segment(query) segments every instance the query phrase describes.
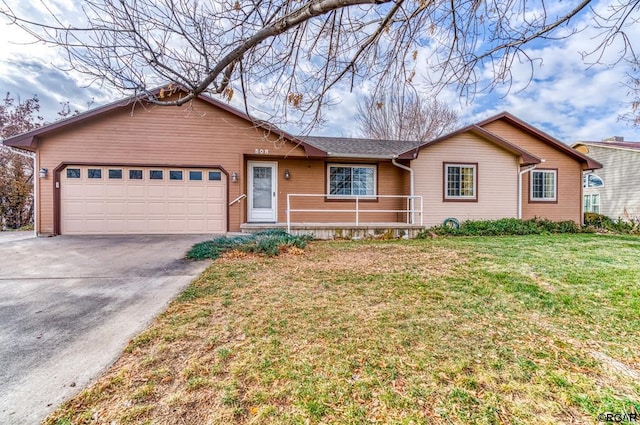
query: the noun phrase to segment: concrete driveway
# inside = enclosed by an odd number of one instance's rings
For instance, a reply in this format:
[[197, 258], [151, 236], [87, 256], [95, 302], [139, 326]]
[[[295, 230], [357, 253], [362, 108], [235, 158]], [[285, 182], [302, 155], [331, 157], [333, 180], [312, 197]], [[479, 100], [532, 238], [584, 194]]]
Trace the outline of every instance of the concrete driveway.
[[209, 238], [205, 236], [117, 236], [92, 237], [18, 238], [14, 235], [0, 233], [0, 424], [37, 424], [61, 403], [82, 389], [115, 361], [130, 339], [145, 328], [187, 284], [211, 262], [191, 262], [181, 258], [192, 244]]

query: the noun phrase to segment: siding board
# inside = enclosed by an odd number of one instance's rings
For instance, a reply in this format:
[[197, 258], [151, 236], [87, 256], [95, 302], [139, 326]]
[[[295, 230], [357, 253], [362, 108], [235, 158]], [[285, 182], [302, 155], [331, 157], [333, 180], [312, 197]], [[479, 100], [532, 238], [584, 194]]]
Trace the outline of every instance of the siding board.
[[600, 194], [600, 213], [614, 219], [640, 219], [640, 179], [638, 178], [640, 165], [640, 151], [588, 145], [588, 155], [602, 164], [603, 168], [594, 172], [604, 180], [604, 186], [599, 188], [590, 188], [584, 189], [584, 194]]
[[[517, 157], [492, 143], [470, 133], [462, 133], [445, 141], [423, 149], [416, 160], [411, 161], [411, 166], [415, 171], [415, 185], [416, 195], [424, 196], [425, 226], [441, 225], [446, 218], [453, 217], [461, 221], [467, 220], [494, 219], [517, 216], [517, 180], [519, 168]], [[452, 202], [443, 200], [444, 188], [443, 163], [477, 163], [477, 202]]]
[[582, 223], [582, 166], [580, 162], [571, 157], [502, 120], [496, 120], [482, 127], [502, 137], [534, 155], [546, 161], [538, 166], [542, 169], [558, 169], [557, 203], [529, 202], [530, 196], [530, 173], [525, 173], [523, 177], [523, 199], [522, 218], [526, 220], [537, 217], [541, 217], [555, 221], [572, 220], [578, 224]]

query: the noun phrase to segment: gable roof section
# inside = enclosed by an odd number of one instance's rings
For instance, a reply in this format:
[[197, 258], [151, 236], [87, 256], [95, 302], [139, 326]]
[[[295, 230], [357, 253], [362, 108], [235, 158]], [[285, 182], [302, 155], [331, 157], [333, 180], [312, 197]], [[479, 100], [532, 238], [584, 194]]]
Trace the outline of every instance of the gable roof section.
[[636, 151], [640, 152], [640, 142], [621, 142], [599, 141], [580, 141], [572, 144], [572, 147], [575, 148], [581, 145], [615, 149]]
[[[77, 115], [48, 124], [27, 132], [14, 136], [8, 138], [3, 141], [4, 145], [32, 151], [36, 150], [36, 142], [38, 137], [45, 136], [56, 131], [71, 128], [72, 126], [90, 119], [99, 117], [111, 112], [131, 105], [137, 102], [144, 102], [144, 96], [140, 95], [127, 98], [81, 113]], [[267, 122], [255, 120], [244, 113], [224, 103], [205, 95], [199, 95], [198, 99], [232, 114], [251, 123], [256, 126], [285, 139], [295, 144], [303, 147], [307, 156], [318, 157], [327, 157], [326, 152], [313, 146]], [[159, 92], [160, 88], [155, 91]]]
[[397, 154], [419, 145], [419, 141], [383, 140], [356, 138], [327, 137], [311, 136], [300, 136], [299, 138], [325, 152], [330, 157], [361, 158], [365, 159], [368, 158], [391, 159], [397, 156]]
[[418, 154], [421, 149], [426, 148], [445, 141], [460, 134], [470, 133], [480, 137], [492, 143], [513, 154], [522, 158], [522, 165], [527, 165], [540, 164], [542, 160], [517, 146], [477, 125], [470, 125], [454, 132], [430, 141], [400, 154], [397, 158], [404, 159], [413, 159], [417, 158]]
[[586, 169], [597, 169], [602, 168], [602, 164], [587, 156], [577, 151], [571, 147], [565, 144], [542, 131], [521, 120], [508, 112], [501, 112], [501, 113], [477, 123], [478, 126], [483, 127], [491, 123], [499, 120], [503, 120], [536, 138], [546, 144], [566, 154], [576, 160], [586, 165]]

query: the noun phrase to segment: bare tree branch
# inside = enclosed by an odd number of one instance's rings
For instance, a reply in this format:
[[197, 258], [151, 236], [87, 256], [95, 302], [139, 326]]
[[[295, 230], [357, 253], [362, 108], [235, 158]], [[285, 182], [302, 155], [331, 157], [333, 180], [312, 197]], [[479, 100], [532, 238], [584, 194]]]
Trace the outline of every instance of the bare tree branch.
[[435, 99], [427, 100], [414, 91], [409, 90], [386, 95], [379, 98], [369, 95], [359, 101], [358, 106], [357, 122], [364, 137], [381, 140], [402, 140], [424, 142], [441, 135], [454, 129], [458, 122], [458, 113]]
[[[589, 26], [602, 30], [592, 50], [584, 54], [595, 63], [603, 62], [604, 54], [616, 41], [622, 46], [618, 59], [637, 66], [636, 41], [625, 32], [639, 21], [640, 0], [614, 0], [606, 10], [595, 9], [593, 0], [556, 1], [542, 0], [256, 0], [223, 0], [212, 2], [199, 2], [195, 0], [83, 0], [79, 16], [57, 16], [45, 0], [38, 2], [51, 15], [39, 21], [10, 7], [7, 0], [0, 0], [0, 14], [8, 22], [24, 29], [38, 41], [61, 48], [67, 59], [67, 67], [109, 86], [147, 96], [149, 101], [159, 105], [184, 105], [202, 93], [218, 94], [228, 99], [240, 89], [243, 99], [267, 99], [273, 104], [268, 108], [284, 120], [308, 118], [313, 122], [321, 122], [323, 108], [332, 102], [331, 90], [342, 83], [357, 91], [362, 83], [374, 94], [409, 83], [414, 84], [417, 73], [428, 81], [427, 89], [436, 92], [446, 86], [454, 86], [467, 98], [481, 90], [491, 90], [498, 84], [510, 85], [513, 80], [512, 68], [515, 63], [528, 63], [531, 77], [537, 59], [528, 48], [540, 39], [563, 39]], [[170, 83], [184, 87], [188, 93], [180, 97], [156, 97], [151, 88]], [[630, 92], [637, 86], [630, 80]]]

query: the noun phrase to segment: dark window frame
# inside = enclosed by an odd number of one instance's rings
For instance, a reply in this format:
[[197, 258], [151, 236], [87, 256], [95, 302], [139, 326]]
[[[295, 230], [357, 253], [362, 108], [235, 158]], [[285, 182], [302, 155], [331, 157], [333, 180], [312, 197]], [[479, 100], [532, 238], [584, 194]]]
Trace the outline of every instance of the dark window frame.
[[[123, 179], [123, 170], [121, 169], [108, 169], [108, 171], [107, 175], [108, 179], [121, 180]], [[112, 172], [119, 172], [119, 176], [118, 177], [114, 177], [112, 174]]]
[[[66, 178], [69, 179], [80, 179], [81, 177], [81, 169], [79, 168], [67, 168], [66, 171]], [[75, 173], [77, 170], [77, 175], [75, 175]]]
[[102, 179], [102, 168], [87, 168], [87, 178], [90, 179], [96, 180], [97, 179]]
[[[443, 163], [443, 202], [478, 202], [479, 196], [479, 164], [476, 162], [468, 162], [448, 161]], [[450, 167], [467, 168], [473, 168], [473, 196], [451, 195], [449, 193], [449, 173], [448, 171]]]
[[[154, 169], [149, 169], [149, 180], [158, 180], [163, 181], [164, 179], [164, 170]], [[154, 177], [154, 173], [160, 173], [160, 177]]]
[[[140, 169], [129, 169], [128, 172], [129, 170], [128, 174], [129, 180], [144, 180], [144, 170]], [[132, 172], [138, 173], [139, 171], [139, 176], [141, 177], [132, 177]]]

